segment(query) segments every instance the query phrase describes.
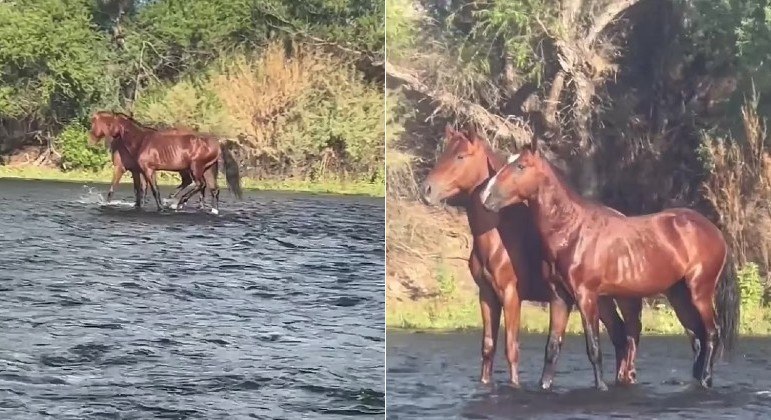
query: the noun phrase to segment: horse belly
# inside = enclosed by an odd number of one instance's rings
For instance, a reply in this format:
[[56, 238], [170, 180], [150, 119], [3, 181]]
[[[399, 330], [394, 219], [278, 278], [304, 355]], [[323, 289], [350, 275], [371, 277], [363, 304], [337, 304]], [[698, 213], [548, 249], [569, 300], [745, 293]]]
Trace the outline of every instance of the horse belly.
[[671, 262], [667, 263], [657, 258], [635, 258], [627, 256], [623, 256], [616, 259], [614, 268], [613, 261], [608, 261], [611, 268], [606, 271], [605, 280], [600, 282], [599, 291], [600, 295], [610, 295], [620, 297], [646, 297], [656, 295], [667, 290], [683, 277], [683, 273], [675, 267]]

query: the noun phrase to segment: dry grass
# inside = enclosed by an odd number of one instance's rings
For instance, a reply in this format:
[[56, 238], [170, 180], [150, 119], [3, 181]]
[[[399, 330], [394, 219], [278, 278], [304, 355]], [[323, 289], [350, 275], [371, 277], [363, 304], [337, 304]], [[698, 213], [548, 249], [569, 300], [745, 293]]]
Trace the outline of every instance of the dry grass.
[[298, 43], [292, 45], [291, 51], [282, 43], [271, 43], [254, 55], [227, 56], [211, 67], [205, 76], [194, 80], [184, 80], [170, 86], [160, 86], [136, 103], [135, 113], [140, 119], [154, 123], [192, 126], [234, 139], [241, 147], [239, 154], [256, 172], [256, 177], [291, 178], [306, 180], [364, 180], [382, 185], [384, 178], [384, 104], [382, 87], [366, 82], [352, 61], [337, 57], [321, 50]]
[[769, 253], [771, 246], [771, 209], [768, 204], [771, 199], [771, 154], [765, 145], [766, 137], [766, 126], [757, 113], [757, 98], [753, 97], [745, 102], [742, 108], [744, 139], [706, 139], [703, 151], [711, 171], [704, 186], [705, 196], [720, 216], [720, 224], [728, 239], [735, 256], [742, 265], [751, 261], [758, 263], [764, 273], [770, 268]]
[[326, 76], [326, 72], [331, 68], [342, 65], [333, 58], [314, 50], [307, 52], [300, 46], [292, 58], [287, 57], [283, 45], [275, 43], [268, 46], [260, 56], [253, 60], [240, 56], [223, 64], [223, 72], [214, 76], [211, 80], [210, 88], [217, 96], [231, 117], [238, 132], [247, 135], [246, 141], [253, 147], [259, 149], [267, 149], [274, 146], [276, 135], [285, 121], [287, 111], [299, 102], [320, 79]]

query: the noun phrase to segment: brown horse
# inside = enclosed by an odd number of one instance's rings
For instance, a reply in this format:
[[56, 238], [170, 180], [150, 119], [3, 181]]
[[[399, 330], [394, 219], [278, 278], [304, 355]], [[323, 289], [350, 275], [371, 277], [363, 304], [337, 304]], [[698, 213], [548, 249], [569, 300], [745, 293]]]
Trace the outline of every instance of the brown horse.
[[[545, 352], [545, 360], [540, 384], [545, 390], [551, 386], [569, 315], [573, 302], [573, 298], [554, 282], [549, 282], [543, 277], [551, 275], [551, 264], [545, 261], [539, 236], [526, 205], [516, 205], [503, 209], [500, 214], [486, 210], [478, 195], [492, 175], [506, 163], [495, 151], [488, 141], [480, 137], [472, 127], [464, 133], [447, 126], [445, 130], [444, 150], [423, 184], [422, 201], [432, 205], [444, 200], [460, 199], [465, 208], [473, 240], [473, 248], [468, 262], [471, 274], [479, 288], [479, 299], [483, 323], [481, 381], [486, 383], [490, 381], [502, 306], [505, 319], [506, 349], [511, 383], [518, 384], [518, 336], [521, 301], [550, 302], [550, 333]], [[641, 299], [635, 299], [619, 302], [627, 325], [619, 317], [613, 299], [604, 297], [600, 301], [603, 321], [616, 349], [617, 381], [623, 384], [636, 382], [634, 361], [640, 330]]]
[[[110, 143], [110, 149], [112, 156], [112, 161], [114, 169], [113, 174], [113, 178], [107, 194], [107, 201], [110, 202], [119, 183], [121, 178], [127, 170], [122, 161], [121, 154], [117, 147], [118, 143]], [[181, 183], [169, 197], [170, 198], [176, 197], [180, 193], [188, 186], [193, 183], [192, 174], [188, 171], [180, 171]], [[144, 179], [140, 175], [139, 179], [140, 191], [144, 201], [146, 201], [147, 188], [147, 184]]]
[[[496, 173], [481, 194], [483, 205], [491, 211], [502, 211], [508, 206], [526, 201], [542, 238], [549, 258], [554, 260], [564, 286], [576, 299], [582, 318], [589, 358], [593, 366], [596, 386], [600, 389], [606, 388], [602, 378], [598, 330], [598, 301], [604, 296], [643, 297], [666, 293], [682, 324], [693, 338], [692, 345], [697, 354], [692, 375], [704, 387], [711, 387], [714, 356], [720, 342], [728, 350], [735, 342], [739, 307], [737, 287], [731, 264], [724, 270], [728, 257], [728, 248], [720, 230], [706, 218], [693, 210], [682, 208], [670, 209], [643, 216], [627, 217], [609, 208], [581, 197], [567, 185], [554, 167], [536, 151], [525, 150]], [[718, 316], [712, 301], [716, 301]]]
[[241, 199], [240, 177], [237, 165], [231, 152], [217, 139], [210, 135], [184, 131], [160, 131], [144, 126], [125, 114], [117, 114], [103, 111], [95, 113], [92, 117], [90, 133], [92, 144], [105, 137], [113, 138], [114, 147], [120, 155], [122, 163], [134, 176], [134, 182], [137, 208], [141, 206], [139, 175], [143, 176], [150, 187], [159, 210], [163, 209], [160, 196], [154, 174], [158, 170], [175, 171], [189, 171], [197, 186], [180, 198], [179, 205], [183, 205], [193, 195], [198, 192], [205, 194], [206, 188], [210, 191], [212, 202], [212, 213], [218, 213], [219, 190], [216, 181], [220, 159], [223, 160], [228, 187], [237, 197]]

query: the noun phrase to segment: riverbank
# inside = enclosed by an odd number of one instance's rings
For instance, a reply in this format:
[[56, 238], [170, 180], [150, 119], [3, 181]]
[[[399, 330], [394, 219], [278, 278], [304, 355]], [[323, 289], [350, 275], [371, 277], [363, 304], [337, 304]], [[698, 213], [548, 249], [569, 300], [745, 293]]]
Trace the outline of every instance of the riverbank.
[[[383, 197], [385, 193], [385, 185], [360, 182], [345, 182], [332, 180], [319, 182], [315, 182], [295, 180], [257, 180], [244, 177], [242, 181], [242, 187], [246, 190], [263, 190], [301, 192], [321, 194], [360, 195], [375, 197]], [[18, 166], [0, 166], [0, 178], [5, 178], [67, 182], [101, 183], [110, 184], [112, 176], [112, 168], [97, 172], [77, 170], [71, 171], [62, 171], [56, 168], [34, 166], [28, 165]], [[175, 186], [179, 184], [179, 175], [162, 172], [158, 177], [158, 184], [166, 186]], [[128, 184], [132, 182], [129, 174], [124, 174], [120, 184]], [[219, 187], [224, 188], [224, 174], [220, 174]]]
[[[390, 298], [386, 306], [386, 325], [388, 329], [397, 329], [417, 331], [446, 331], [481, 328], [481, 318], [477, 296], [470, 294], [464, 294], [459, 296], [427, 298], [413, 301], [409, 300], [398, 301]], [[652, 335], [664, 335], [683, 334], [683, 329], [671, 307], [663, 305], [657, 308], [645, 306], [642, 315], [643, 334]], [[739, 332], [744, 335], [761, 336], [771, 336], [771, 308], [743, 308]], [[542, 307], [525, 301], [522, 307], [520, 331], [534, 333], [547, 334], [549, 326], [548, 306]], [[571, 313], [567, 330], [568, 334], [583, 334], [579, 312], [575, 310]]]

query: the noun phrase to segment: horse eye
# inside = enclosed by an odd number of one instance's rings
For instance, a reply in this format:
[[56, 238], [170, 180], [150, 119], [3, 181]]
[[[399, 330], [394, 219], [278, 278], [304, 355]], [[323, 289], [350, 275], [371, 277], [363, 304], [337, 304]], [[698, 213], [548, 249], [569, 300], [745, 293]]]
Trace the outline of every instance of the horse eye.
[[455, 157], [459, 160], [461, 160], [465, 158], [465, 155], [464, 155], [460, 154], [462, 155], [458, 155]]

